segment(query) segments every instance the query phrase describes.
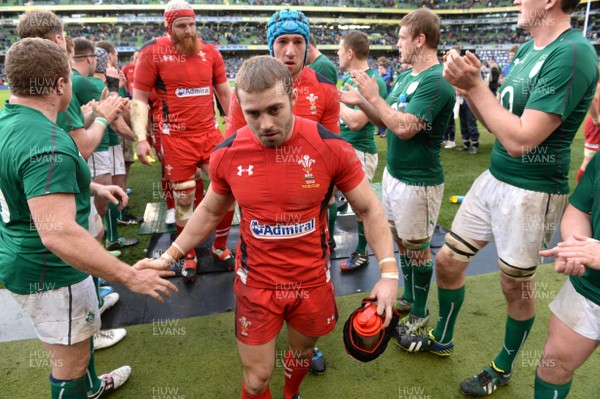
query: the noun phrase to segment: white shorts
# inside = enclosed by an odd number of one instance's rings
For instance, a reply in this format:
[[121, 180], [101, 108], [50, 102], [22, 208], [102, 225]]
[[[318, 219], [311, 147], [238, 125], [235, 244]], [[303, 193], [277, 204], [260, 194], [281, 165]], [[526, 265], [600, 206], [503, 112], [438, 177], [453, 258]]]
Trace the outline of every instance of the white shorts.
[[557, 318], [575, 332], [591, 340], [600, 341], [600, 306], [577, 292], [570, 280], [567, 280], [556, 297], [549, 305], [550, 309]]
[[101, 152], [96, 152], [92, 153], [87, 162], [93, 179], [106, 175], [110, 175], [112, 171], [112, 162], [109, 150]]
[[373, 154], [360, 151], [355, 149], [356, 154], [361, 163], [363, 171], [364, 171], [369, 181], [372, 181], [377, 167], [378, 161], [378, 154]]
[[539, 264], [539, 258], [538, 251], [545, 248], [549, 243], [559, 222], [567, 203], [568, 195], [552, 194], [526, 190], [497, 180], [488, 170], [477, 178], [466, 195], [452, 223], [452, 231], [462, 237], [489, 242], [495, 240], [499, 258], [510, 265], [519, 268], [530, 268]]
[[[584, 157], [588, 158], [592, 158], [596, 153], [599, 150], [597, 149], [592, 149], [588, 148], [588, 147], [584, 147]], [[586, 143], [586, 146], [589, 144], [587, 143]]]
[[110, 146], [109, 149], [110, 154], [112, 163], [111, 174], [113, 176], [126, 175], [124, 156], [123, 149], [121, 144], [113, 146]]
[[410, 240], [419, 240], [432, 237], [437, 221], [443, 195], [444, 184], [432, 186], [421, 186], [409, 185], [393, 177], [386, 168], [383, 175], [382, 188], [383, 203], [388, 221], [393, 222], [397, 232], [398, 238]]
[[11, 294], [32, 319], [34, 327], [39, 338], [43, 342], [49, 344], [72, 345], [90, 338], [99, 330], [101, 325], [98, 301], [95, 287], [92, 277], [88, 277], [79, 283], [64, 287], [27, 295]]
[[94, 197], [91, 197], [90, 202], [90, 213], [88, 219], [88, 231], [95, 239], [104, 228], [102, 219], [98, 213], [94, 201]]

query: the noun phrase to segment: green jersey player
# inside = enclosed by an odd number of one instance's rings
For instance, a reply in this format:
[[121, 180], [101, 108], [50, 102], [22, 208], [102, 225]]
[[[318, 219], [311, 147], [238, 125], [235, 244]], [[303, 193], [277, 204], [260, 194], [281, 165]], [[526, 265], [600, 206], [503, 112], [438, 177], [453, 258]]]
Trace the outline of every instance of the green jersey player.
[[550, 240], [564, 210], [567, 200], [570, 144], [592, 100], [598, 76], [595, 52], [587, 40], [570, 26], [570, 14], [580, 1], [576, 0], [562, 0], [539, 9], [535, 3], [517, 0], [515, 4], [519, 9], [517, 26], [530, 32], [534, 39], [520, 47], [511, 64], [510, 71], [499, 90], [501, 102], [496, 99], [480, 76], [480, 62], [470, 51], [462, 58], [454, 49], [445, 56], [444, 75], [466, 98], [476, 116], [497, 139], [492, 152], [490, 168], [474, 182], [454, 219], [451, 232], [446, 235], [446, 243], [436, 258], [436, 272], [439, 288], [440, 313], [436, 328], [428, 334], [405, 338], [401, 344], [408, 351], [428, 351], [441, 355], [451, 354], [454, 345], [453, 334], [455, 322], [464, 299], [464, 271], [478, 250], [492, 240], [496, 242], [501, 286], [507, 302], [508, 314], [503, 345], [500, 352], [483, 371], [463, 381], [460, 386], [461, 392], [471, 396], [486, 396], [509, 382], [515, 360], [533, 325], [535, 317], [534, 273], [539, 261], [538, 253]]
[[536, 375], [534, 399], [554, 398], [561, 399], [566, 397], [570, 389], [574, 371], [583, 364], [599, 344], [600, 338], [600, 268], [600, 193], [600, 157], [595, 156], [588, 165], [580, 183], [569, 200], [569, 204], [561, 221], [561, 233], [564, 241], [555, 248], [539, 252], [543, 256], [557, 256], [555, 267], [557, 271], [571, 276], [550, 305], [552, 313], [549, 324], [549, 332]]
[[[357, 106], [348, 106], [341, 103], [340, 112], [340, 133], [343, 139], [352, 145], [367, 177], [371, 181], [374, 176], [378, 161], [377, 149], [374, 138], [375, 126], [369, 120], [365, 113]], [[364, 71], [370, 79], [375, 76], [377, 82], [379, 95], [384, 99], [387, 94], [385, 84], [379, 75], [368, 66], [369, 40], [365, 33], [358, 31], [350, 31], [345, 33], [340, 42], [338, 53], [340, 67], [346, 70], [351, 74], [354, 70]], [[341, 270], [346, 271], [354, 270], [369, 263], [369, 258], [366, 248], [367, 242], [365, 237], [363, 224], [361, 220], [357, 220], [358, 240], [357, 246], [348, 259], [340, 265]], [[356, 86], [348, 73], [342, 80], [342, 91], [348, 90], [345, 85]]]
[[[357, 103], [377, 126], [387, 127], [388, 146], [387, 157], [387, 166], [384, 172], [382, 188], [384, 207], [400, 253], [400, 260], [404, 278], [404, 292], [396, 306], [399, 311], [407, 314], [400, 322], [397, 336], [416, 333], [426, 325], [429, 319], [427, 301], [433, 266], [430, 249], [430, 243], [438, 217], [442, 199], [444, 178], [440, 158], [440, 151], [443, 135], [452, 116], [455, 102], [455, 90], [442, 76], [442, 68], [437, 57], [437, 48], [440, 37], [440, 22], [438, 17], [430, 11], [422, 9], [412, 12], [403, 18], [400, 25], [398, 45], [401, 56], [401, 62], [411, 64], [413, 68], [399, 76], [386, 100], [380, 97], [378, 87], [374, 80], [361, 71], [353, 71], [353, 78], [364, 99], [354, 101], [342, 94], [342, 102]], [[356, 96], [356, 89], [349, 92]]]
[[100, 327], [96, 290], [89, 273], [124, 284], [132, 290], [162, 300], [159, 293], [166, 295], [177, 287], [160, 277], [174, 274], [140, 269], [146, 261], [139, 262], [138, 268], [129, 267], [100, 248], [92, 236], [86, 232], [91, 194], [117, 202], [116, 196], [124, 200], [128, 198], [119, 187], [90, 184], [90, 172], [73, 139], [56, 124], [58, 112], [66, 110], [71, 98], [71, 72], [66, 51], [52, 41], [39, 38], [26, 38], [15, 43], [6, 54], [6, 71], [12, 94], [0, 115], [0, 278], [15, 300], [28, 312], [38, 335], [53, 362], [50, 380], [52, 399], [87, 399], [117, 388], [126, 381], [131, 371], [128, 365], [99, 377], [95, 373], [91, 337]]

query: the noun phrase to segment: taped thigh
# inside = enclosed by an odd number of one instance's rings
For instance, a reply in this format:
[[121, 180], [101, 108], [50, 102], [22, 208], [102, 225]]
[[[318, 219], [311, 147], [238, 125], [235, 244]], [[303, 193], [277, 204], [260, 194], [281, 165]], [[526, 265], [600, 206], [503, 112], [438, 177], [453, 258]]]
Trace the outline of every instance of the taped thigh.
[[529, 268], [520, 268], [513, 266], [498, 258], [498, 264], [500, 271], [510, 278], [519, 281], [527, 281], [532, 279], [535, 275], [537, 265]]
[[[196, 188], [196, 184], [195, 180], [189, 180], [185, 181], [181, 181], [172, 183], [173, 194], [175, 201], [176, 216], [176, 220], [187, 220], [192, 216], [193, 212], [193, 205], [194, 201], [193, 194]], [[185, 195], [189, 197], [189, 201], [184, 201], [189, 204], [182, 204], [182, 197]]]
[[462, 262], [469, 263], [481, 248], [474, 240], [464, 237], [462, 237], [451, 231], [445, 235], [445, 243], [441, 250], [446, 252], [445, 253], [450, 257]]

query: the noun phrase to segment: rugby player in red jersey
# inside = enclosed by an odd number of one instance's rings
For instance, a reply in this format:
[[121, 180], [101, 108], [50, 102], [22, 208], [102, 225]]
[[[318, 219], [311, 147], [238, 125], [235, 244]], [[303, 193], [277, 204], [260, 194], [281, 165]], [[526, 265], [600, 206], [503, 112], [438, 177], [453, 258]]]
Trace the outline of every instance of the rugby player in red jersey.
[[[319, 123], [334, 133], [339, 134], [340, 103], [337, 88], [331, 81], [319, 73], [307, 67], [308, 47], [310, 40], [310, 33], [309, 22], [303, 13], [295, 10], [282, 10], [273, 14], [268, 24], [267, 39], [271, 56], [284, 63], [291, 75], [293, 88], [297, 90], [298, 96], [292, 110], [293, 114]], [[247, 124], [235, 94], [231, 101], [225, 136], [229, 136]], [[337, 212], [337, 206], [333, 196], [327, 205], [328, 209], [328, 229], [329, 233], [328, 244], [331, 250], [335, 249], [334, 230]], [[326, 363], [321, 352], [315, 347], [315, 356], [311, 365], [311, 371], [317, 374], [323, 374], [326, 369]], [[292, 155], [281, 153], [282, 157]]]
[[[235, 291], [236, 301], [236, 335], [243, 368], [242, 398], [271, 398], [269, 383], [276, 360], [276, 340], [285, 320], [289, 350], [282, 356], [285, 373], [284, 399], [299, 398], [299, 387], [309, 369], [313, 348], [319, 338], [332, 331], [338, 318], [329, 266], [329, 249], [327, 243], [327, 204], [335, 185], [343, 192], [355, 211], [364, 222], [367, 239], [379, 262], [382, 273], [371, 294], [378, 301], [378, 313], [385, 317], [384, 328], [390, 323], [398, 284], [398, 270], [394, 256], [392, 240], [383, 209], [362, 170], [360, 162], [350, 144], [318, 123], [293, 115], [292, 108], [299, 95], [293, 87], [288, 69], [274, 57], [260, 56], [245, 61], [236, 77], [236, 93], [247, 124], [219, 145], [211, 155], [210, 166], [211, 184], [204, 199], [178, 238], [160, 258], [147, 263], [143, 267], [166, 268], [209, 235], [232, 203], [237, 200], [241, 210], [240, 237], [237, 254]], [[287, 148], [297, 150], [298, 157], [281, 157], [280, 150]]]

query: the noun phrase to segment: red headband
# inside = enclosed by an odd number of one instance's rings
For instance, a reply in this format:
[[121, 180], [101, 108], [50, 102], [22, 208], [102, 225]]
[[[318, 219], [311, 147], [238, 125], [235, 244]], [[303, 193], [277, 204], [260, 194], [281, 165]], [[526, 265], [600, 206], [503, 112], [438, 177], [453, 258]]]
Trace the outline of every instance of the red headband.
[[165, 12], [165, 18], [167, 25], [167, 30], [169, 35], [171, 36], [173, 35], [172, 28], [174, 21], [178, 19], [187, 17], [195, 19], [195, 12], [191, 9], [179, 9], [176, 10]]

